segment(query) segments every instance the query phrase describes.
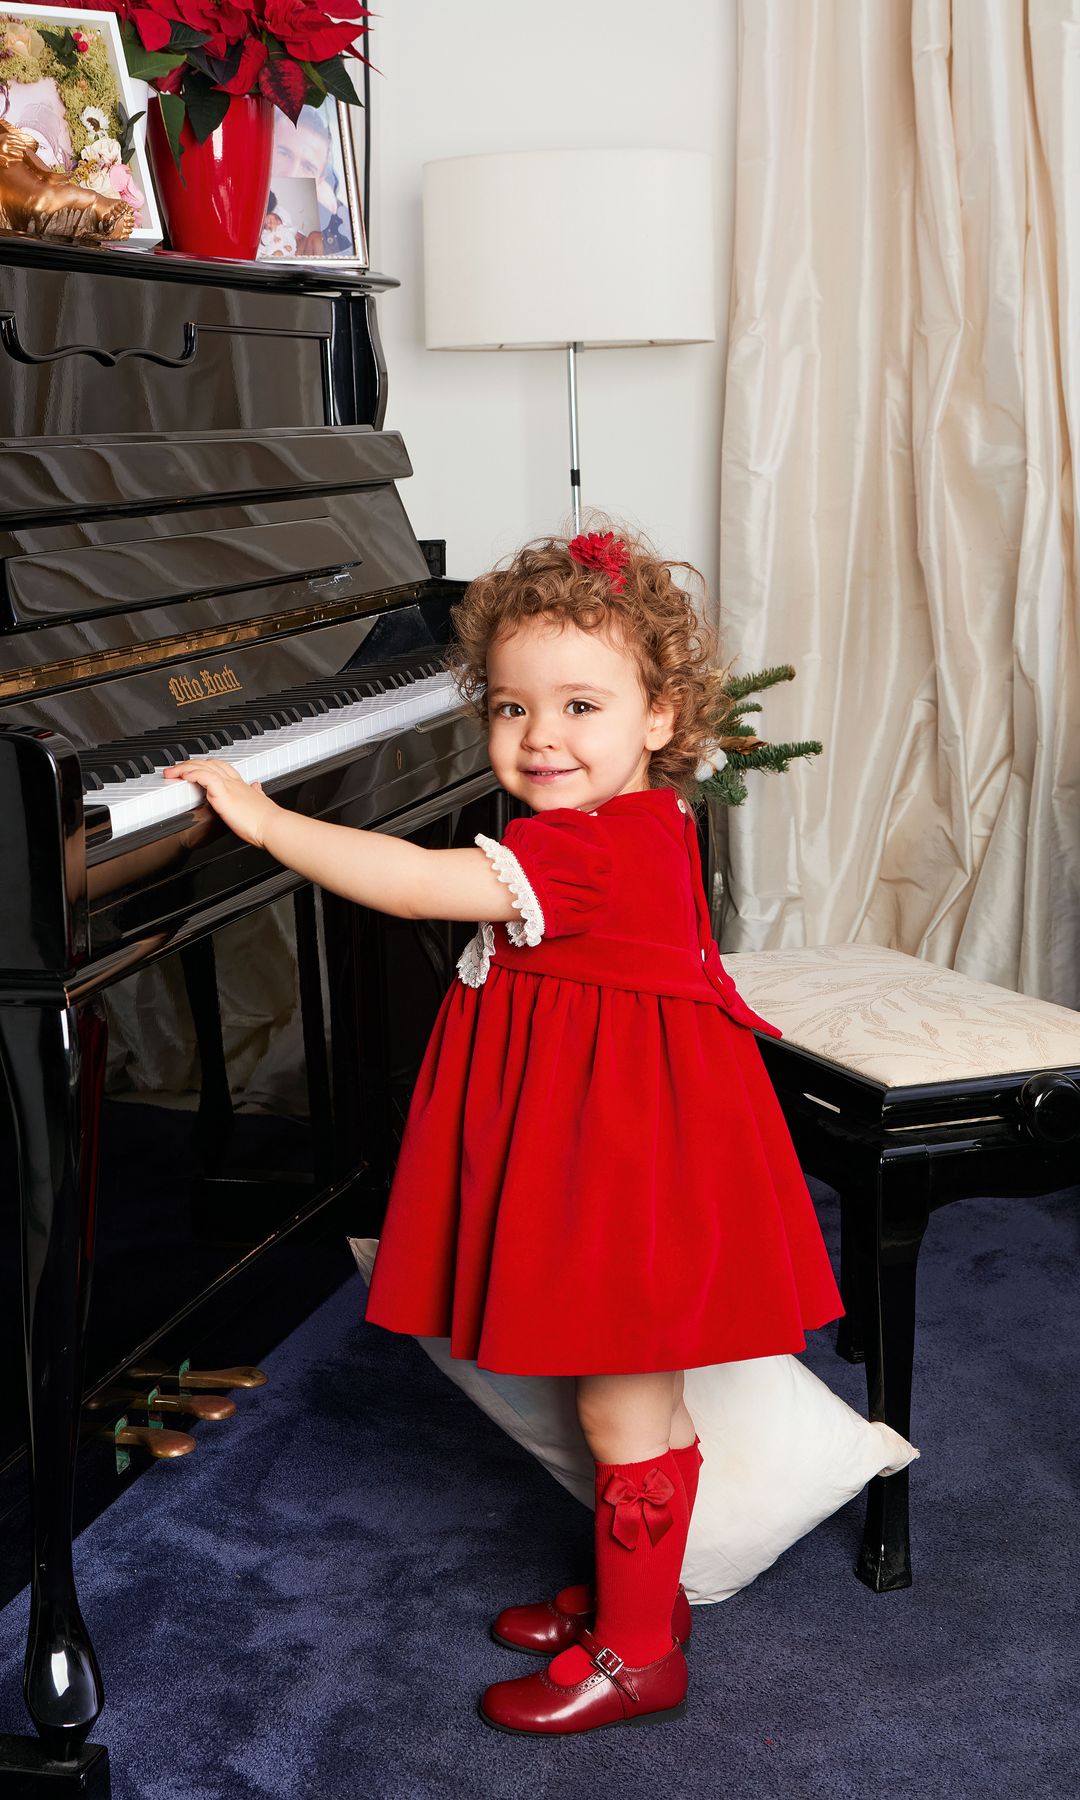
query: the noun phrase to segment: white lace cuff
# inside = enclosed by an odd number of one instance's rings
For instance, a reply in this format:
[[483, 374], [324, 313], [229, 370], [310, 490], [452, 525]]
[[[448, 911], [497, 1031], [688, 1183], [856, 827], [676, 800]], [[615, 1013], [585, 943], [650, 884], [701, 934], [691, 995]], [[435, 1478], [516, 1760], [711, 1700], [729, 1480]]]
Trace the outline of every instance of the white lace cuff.
[[[474, 841], [485, 853], [499, 880], [509, 887], [514, 906], [522, 915], [520, 920], [507, 922], [506, 929], [510, 941], [515, 947], [534, 946], [542, 940], [545, 926], [544, 917], [539, 901], [518, 860], [507, 847], [482, 834], [476, 834]], [[494, 928], [490, 922], [480, 922], [476, 933], [464, 950], [456, 965], [459, 976], [467, 985], [478, 987], [485, 981], [494, 949]]]
[[509, 887], [513, 903], [522, 916], [521, 922], [513, 921], [507, 923], [507, 930], [511, 943], [518, 947], [526, 945], [533, 946], [541, 941], [544, 930], [544, 917], [538, 900], [518, 860], [507, 847], [480, 833], [473, 840], [485, 853], [499, 880]]

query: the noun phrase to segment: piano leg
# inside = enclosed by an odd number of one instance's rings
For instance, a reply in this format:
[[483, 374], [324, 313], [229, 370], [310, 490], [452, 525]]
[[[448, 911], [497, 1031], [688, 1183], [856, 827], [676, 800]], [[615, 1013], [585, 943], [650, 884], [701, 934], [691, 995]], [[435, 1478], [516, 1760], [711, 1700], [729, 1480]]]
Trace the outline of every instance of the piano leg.
[[308, 885], [297, 890], [293, 900], [298, 979], [306, 1077], [312, 1138], [313, 1167], [319, 1189], [328, 1188], [336, 1177], [336, 1162], [333, 1149], [334, 1122], [319, 942], [319, 933], [315, 889]]
[[39, 1753], [74, 1764], [105, 1700], [95, 1653], [78, 1604], [72, 1562], [72, 1508], [94, 1233], [98, 1138], [106, 1043], [105, 1015], [96, 1004], [84, 1008], [0, 1006], [0, 1055], [11, 1103], [19, 1152], [25, 1353], [27, 1375], [34, 1546], [30, 1623], [24, 1672], [24, 1699], [42, 1741]]
[[202, 1173], [212, 1175], [219, 1170], [227, 1154], [235, 1123], [223, 1038], [215, 950], [212, 936], [185, 945], [178, 954], [194, 1028], [200, 1063], [200, 1095], [196, 1126], [193, 1138], [195, 1153]]
[[[924, 1149], [893, 1157], [881, 1156], [868, 1174], [868, 1185], [874, 1188], [874, 1202], [850, 1213], [856, 1229], [857, 1288], [861, 1303], [869, 1412], [870, 1419], [883, 1420], [905, 1437], [909, 1436], [914, 1347], [917, 1260], [930, 1211], [932, 1181], [930, 1153]], [[893, 1475], [873, 1478], [869, 1484], [864, 1535], [855, 1571], [861, 1581], [879, 1593], [908, 1587], [912, 1583], [909, 1531], [909, 1471], [905, 1469]]]
[[338, 1181], [364, 1167], [364, 1184], [385, 1199], [392, 1170], [390, 1081], [388, 1067], [390, 985], [383, 915], [319, 890], [327, 969], [332, 972], [329, 989], [332, 1060], [333, 1149]]

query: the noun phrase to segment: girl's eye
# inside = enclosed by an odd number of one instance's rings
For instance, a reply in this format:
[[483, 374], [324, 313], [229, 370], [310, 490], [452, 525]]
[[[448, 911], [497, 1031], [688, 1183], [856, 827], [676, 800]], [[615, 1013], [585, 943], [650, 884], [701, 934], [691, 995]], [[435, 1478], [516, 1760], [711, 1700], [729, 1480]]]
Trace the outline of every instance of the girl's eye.
[[[517, 702], [506, 701], [495, 706], [495, 715], [504, 717], [509, 716], [506, 711], [507, 708], [516, 708], [518, 712], [522, 710]], [[566, 704], [572, 707], [583, 707], [589, 712], [596, 710], [595, 704], [580, 700], [574, 700]]]

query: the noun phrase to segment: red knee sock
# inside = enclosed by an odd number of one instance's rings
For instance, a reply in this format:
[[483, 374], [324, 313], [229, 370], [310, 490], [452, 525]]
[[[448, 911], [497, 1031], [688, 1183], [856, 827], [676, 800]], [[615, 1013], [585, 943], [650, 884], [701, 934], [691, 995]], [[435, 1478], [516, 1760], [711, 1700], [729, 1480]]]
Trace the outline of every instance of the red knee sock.
[[[671, 1455], [675, 1458], [686, 1494], [688, 1521], [692, 1518], [699, 1482], [700, 1469], [703, 1458], [700, 1449], [700, 1438], [696, 1435], [691, 1446], [671, 1446]], [[569, 1612], [580, 1612], [586, 1609], [594, 1599], [595, 1589], [590, 1590], [589, 1584], [572, 1584], [559, 1591], [556, 1600]]]
[[[594, 1524], [597, 1606], [594, 1635], [633, 1668], [652, 1662], [672, 1649], [671, 1616], [679, 1580], [689, 1521], [686, 1494], [678, 1461], [670, 1448], [659, 1458], [624, 1464], [595, 1463], [596, 1509]], [[559, 1654], [550, 1665], [551, 1680], [570, 1686], [592, 1672], [592, 1665], [582, 1648], [575, 1644]]]

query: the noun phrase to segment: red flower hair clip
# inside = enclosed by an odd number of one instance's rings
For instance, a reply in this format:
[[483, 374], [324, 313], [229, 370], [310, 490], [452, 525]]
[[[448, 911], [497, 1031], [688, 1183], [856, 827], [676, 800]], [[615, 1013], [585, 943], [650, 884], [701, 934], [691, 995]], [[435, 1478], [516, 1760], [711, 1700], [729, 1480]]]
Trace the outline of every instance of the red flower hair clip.
[[595, 569], [607, 575], [615, 592], [623, 591], [625, 577], [623, 572], [630, 562], [630, 553], [625, 544], [610, 531], [602, 534], [595, 532], [578, 535], [568, 544], [570, 558], [586, 568]]

